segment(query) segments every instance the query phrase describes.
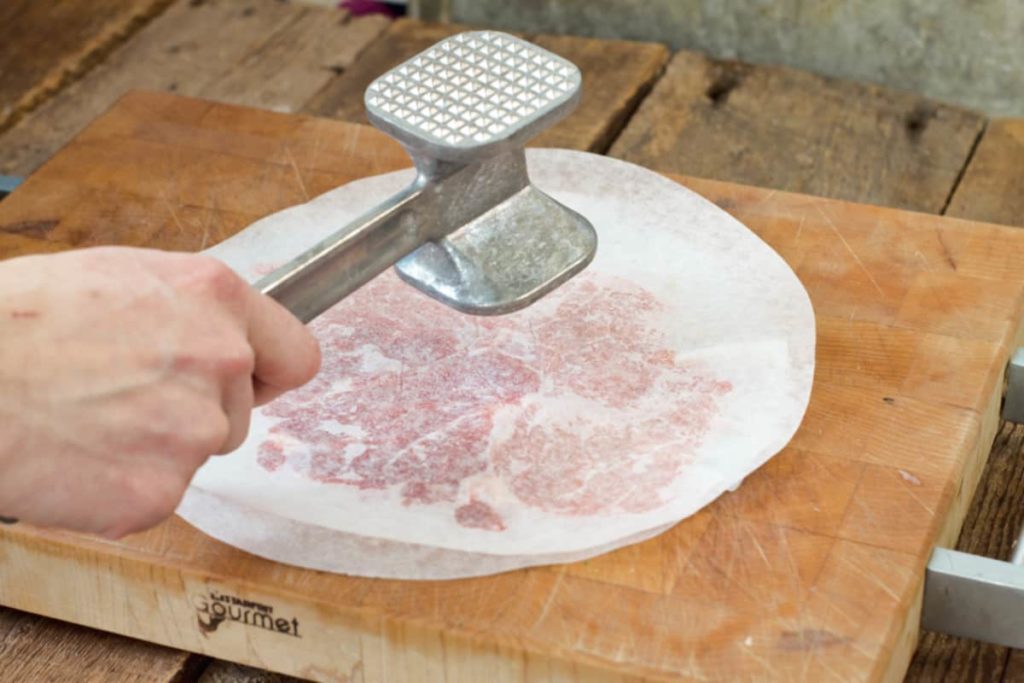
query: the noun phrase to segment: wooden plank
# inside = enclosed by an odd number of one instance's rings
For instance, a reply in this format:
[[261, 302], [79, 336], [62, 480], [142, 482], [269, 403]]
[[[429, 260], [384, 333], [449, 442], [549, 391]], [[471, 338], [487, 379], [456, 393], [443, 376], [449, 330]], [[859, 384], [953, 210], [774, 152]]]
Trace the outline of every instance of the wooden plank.
[[669, 52], [663, 45], [616, 40], [600, 40], [567, 36], [540, 35], [533, 40], [539, 45], [570, 60], [581, 69], [583, 76], [583, 93], [581, 103], [570, 119], [545, 131], [532, 142], [536, 146], [581, 149], [604, 154], [618, 135], [642, 99], [647, 94], [669, 58]]
[[303, 109], [303, 113], [360, 123], [366, 123], [363, 95], [366, 88], [375, 78], [389, 69], [445, 38], [467, 29], [468, 27], [452, 24], [425, 23], [414, 20], [400, 19], [393, 22], [381, 38], [368, 47], [357, 62], [340, 78], [333, 82], [309, 101]]
[[0, 4], [0, 131], [6, 129], [18, 117], [30, 110], [64, 84], [84, 73], [113, 47], [166, 7], [170, 0], [66, 0], [62, 2], [38, 2], [34, 0], [8, 0]]
[[[969, 162], [946, 211], [946, 215], [1024, 227], [1024, 121], [1005, 119], [990, 122]], [[980, 486], [956, 546], [959, 550], [1005, 560], [1009, 558], [1019, 529], [1024, 521], [1024, 427], [1003, 423], [985, 469]], [[1024, 654], [1007, 648], [936, 633], [925, 633], [905, 680], [917, 682], [950, 680], [981, 681], [1012, 681], [1024, 678]]]
[[1024, 680], [1024, 651], [1020, 650], [1012, 650], [1009, 655], [1006, 668], [1002, 680], [1005, 683], [1014, 683]]
[[346, 12], [328, 10], [295, 4], [292, 16], [239, 63], [202, 88], [199, 94], [204, 98], [284, 112], [295, 112], [334, 78], [352, 66], [357, 56], [385, 30], [389, 22], [384, 16], [376, 15], [354, 19]]
[[[881, 680], [903, 672], [913, 649], [924, 562], [933, 544], [955, 538], [995, 428], [1002, 368], [1024, 316], [1024, 233], [1006, 228], [691, 178], [685, 184], [726, 208], [775, 248], [791, 264], [811, 294], [824, 340], [819, 353], [821, 372], [804, 424], [788, 448], [735, 492], [653, 540], [590, 561], [460, 581], [416, 583], [359, 579], [291, 568], [242, 553], [201, 535], [177, 519], [117, 543], [17, 526], [0, 528], [5, 556], [0, 602], [216, 656], [316, 679], [362, 676], [362, 680], [640, 680], [790, 678]], [[248, 216], [277, 210], [350, 178], [406, 165], [402, 148], [378, 132], [340, 122], [289, 116], [143, 92], [122, 100], [0, 205], [0, 234], [13, 226], [36, 225], [39, 235], [67, 244], [130, 243], [193, 249], [243, 227]], [[197, 603], [211, 591], [257, 601], [303, 624], [298, 640], [236, 622], [203, 632], [197, 624]], [[844, 501], [808, 514], [824, 489]], [[886, 361], [866, 374], [849, 351]], [[136, 208], [105, 222], [95, 220], [128, 203]], [[118, 224], [130, 217], [144, 226], [136, 233]], [[948, 369], [941, 366], [951, 355], [962, 359]]]
[[975, 113], [876, 86], [822, 77], [791, 69], [717, 60], [684, 50], [674, 56], [665, 73], [611, 149], [612, 155], [655, 169], [843, 199], [936, 213], [942, 210], [984, 122], [982, 117]]
[[[537, 44], [569, 59], [581, 69], [583, 76], [583, 98], [577, 110], [567, 119], [540, 134], [531, 144], [537, 146], [560, 147], [604, 152], [660, 72], [668, 57], [668, 50], [660, 44], [582, 38], [565, 36], [538, 36], [533, 39]], [[382, 39], [372, 45], [349, 72], [326, 87], [304, 108], [307, 113], [359, 123], [366, 123], [363, 101], [364, 90], [374, 78], [440, 40], [468, 28], [452, 24], [433, 24], [410, 20], [397, 20]]]
[[339, 72], [349, 67], [358, 53], [385, 28], [387, 21], [379, 17], [352, 18], [341, 10], [264, 0], [209, 0], [200, 3], [180, 0], [116, 51], [98, 67], [0, 136], [0, 173], [24, 176], [32, 172], [87, 124], [112, 105], [122, 95], [132, 88], [148, 88], [289, 111], [297, 110]]
[[947, 215], [1015, 226], [1024, 227], [1024, 119], [998, 119], [989, 123], [969, 163], [946, 211]]
[[106, 683], [110, 681], [149, 683], [177, 683], [188, 679], [204, 665], [202, 659], [181, 651], [0, 607], [0, 676], [6, 681], [74, 681], [84, 683]]

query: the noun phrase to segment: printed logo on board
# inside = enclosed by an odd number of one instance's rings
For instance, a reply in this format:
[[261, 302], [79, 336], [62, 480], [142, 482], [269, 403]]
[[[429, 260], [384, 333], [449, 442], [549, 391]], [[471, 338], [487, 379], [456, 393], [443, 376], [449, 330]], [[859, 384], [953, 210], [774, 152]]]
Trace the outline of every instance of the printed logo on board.
[[245, 599], [211, 590], [207, 593], [193, 596], [192, 603], [196, 610], [199, 628], [204, 634], [215, 632], [223, 622], [235, 622], [248, 626], [300, 638], [298, 619], [275, 614], [273, 606]]

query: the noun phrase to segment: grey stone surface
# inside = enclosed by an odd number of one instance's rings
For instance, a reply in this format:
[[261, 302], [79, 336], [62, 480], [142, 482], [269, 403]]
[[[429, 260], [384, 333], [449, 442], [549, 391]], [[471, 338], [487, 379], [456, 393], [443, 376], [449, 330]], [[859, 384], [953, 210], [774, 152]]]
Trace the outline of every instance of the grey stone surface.
[[420, 0], [425, 19], [443, 12], [454, 21], [509, 29], [657, 41], [674, 47], [699, 50], [720, 58], [737, 58], [757, 63], [784, 64], [832, 76], [874, 82], [978, 109], [993, 115], [1024, 116], [1024, 0]]

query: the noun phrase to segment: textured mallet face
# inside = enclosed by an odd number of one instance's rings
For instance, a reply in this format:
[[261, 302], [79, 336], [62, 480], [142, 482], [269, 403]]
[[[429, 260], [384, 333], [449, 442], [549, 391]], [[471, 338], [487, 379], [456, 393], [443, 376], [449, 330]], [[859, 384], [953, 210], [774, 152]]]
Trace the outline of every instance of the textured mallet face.
[[581, 74], [575, 65], [548, 51], [504, 33], [483, 31], [462, 33], [444, 40], [386, 73], [371, 83], [365, 94], [367, 110], [371, 116], [390, 125], [395, 136], [406, 143], [424, 142], [441, 150], [448, 148], [467, 152], [508, 139], [531, 124], [574, 101], [581, 84]]

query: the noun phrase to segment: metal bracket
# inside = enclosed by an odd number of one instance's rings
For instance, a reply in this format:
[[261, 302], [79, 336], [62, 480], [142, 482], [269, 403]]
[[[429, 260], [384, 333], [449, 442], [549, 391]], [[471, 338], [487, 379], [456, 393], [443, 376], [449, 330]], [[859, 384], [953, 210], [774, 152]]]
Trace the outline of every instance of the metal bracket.
[[[987, 642], [1014, 648], [1024, 648], [1024, 566], [942, 548], [935, 548], [927, 566], [921, 624], [924, 629]], [[1019, 538], [1015, 555], [1020, 554], [1022, 544]]]
[[1024, 423], [1024, 346], [1014, 352], [1007, 367], [1006, 378], [1007, 382], [1005, 399], [1003, 404], [1002, 419], [1018, 423]]
[[[1011, 561], [1007, 562], [938, 547], [931, 556], [926, 572], [921, 624], [924, 629], [1016, 648], [1024, 648], [1024, 537], [1024, 528], [1018, 536]], [[1006, 375], [1007, 383], [1002, 412], [1003, 419], [1024, 424], [1024, 348], [1017, 348], [1008, 365]]]
[[0, 199], [2, 199], [12, 192], [19, 185], [23, 182], [22, 178], [12, 176], [0, 175]]

